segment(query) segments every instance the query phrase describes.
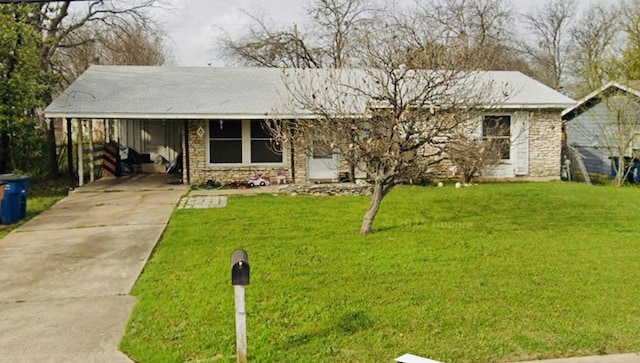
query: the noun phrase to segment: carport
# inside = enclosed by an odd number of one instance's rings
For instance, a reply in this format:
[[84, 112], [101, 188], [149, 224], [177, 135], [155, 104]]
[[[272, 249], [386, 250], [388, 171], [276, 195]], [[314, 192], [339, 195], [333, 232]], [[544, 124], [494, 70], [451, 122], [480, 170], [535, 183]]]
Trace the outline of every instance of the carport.
[[[66, 155], [68, 165], [76, 165], [69, 168], [69, 177], [72, 184], [83, 186], [88, 174], [88, 180], [93, 183], [98, 177], [97, 166], [101, 165], [103, 171], [102, 176], [119, 176], [121, 170], [116, 169], [116, 153], [137, 152], [148, 157], [150, 167], [154, 166], [153, 161], [157, 160], [165, 164], [173, 162], [179, 157], [182, 146], [182, 124], [178, 122], [169, 122], [165, 120], [111, 119], [90, 117], [81, 114], [77, 114], [72, 117], [48, 117], [48, 123], [62, 124], [65, 128], [66, 144]], [[160, 172], [161, 167], [139, 170], [143, 172]], [[101, 159], [101, 151], [106, 155], [110, 155], [111, 163]], [[75, 156], [73, 146], [75, 140], [75, 145], [84, 145], [76, 148]]]
[[[93, 182], [96, 177], [94, 156], [95, 136], [102, 135], [106, 146], [112, 144], [127, 147], [150, 155], [152, 161], [159, 157], [171, 163], [182, 155], [183, 181], [190, 185], [189, 168], [189, 144], [188, 135], [185, 131], [189, 120], [211, 118], [207, 111], [202, 109], [206, 104], [207, 84], [196, 77], [188, 80], [189, 72], [180, 73], [172, 72], [162, 79], [155, 77], [122, 77], [117, 67], [105, 66], [93, 66], [73, 83], [45, 109], [45, 116], [49, 122], [57, 122], [65, 128], [67, 151], [66, 155], [71, 181], [77, 176], [77, 182], [80, 186], [84, 185], [86, 168], [88, 168], [89, 181]], [[74, 158], [73, 142], [88, 147], [88, 153], [81, 147], [77, 147], [77, 157]], [[104, 167], [116, 176], [120, 170], [109, 170], [110, 164], [105, 162]], [[136, 67], [138, 72], [145, 73], [145, 67]], [[111, 154], [120, 150], [110, 150]]]

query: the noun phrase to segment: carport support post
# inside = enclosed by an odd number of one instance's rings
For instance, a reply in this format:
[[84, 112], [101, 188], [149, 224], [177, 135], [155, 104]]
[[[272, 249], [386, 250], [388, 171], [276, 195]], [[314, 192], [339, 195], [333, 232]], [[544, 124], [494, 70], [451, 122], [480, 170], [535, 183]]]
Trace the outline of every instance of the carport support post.
[[83, 187], [84, 183], [84, 166], [83, 143], [82, 137], [83, 131], [83, 123], [81, 119], [77, 119], [77, 126], [78, 132], [77, 136], [78, 152], [78, 185]]
[[94, 153], [93, 132], [93, 120], [88, 118], [89, 143], [89, 147], [90, 173], [90, 182], [94, 182], [95, 180], [95, 170], [94, 172], [95, 166]]
[[73, 147], [72, 126], [72, 122], [70, 118], [65, 118], [67, 131], [67, 160], [68, 172], [70, 187], [74, 187], [74, 177], [73, 156]]
[[183, 177], [186, 173], [186, 184], [189, 185], [191, 184], [190, 172], [190, 168], [189, 137], [189, 121], [184, 120], [183, 124], [184, 134], [184, 156], [183, 173]]
[[111, 142], [110, 133], [110, 123], [109, 119], [104, 119], [103, 122], [105, 138], [105, 144], [107, 144]]

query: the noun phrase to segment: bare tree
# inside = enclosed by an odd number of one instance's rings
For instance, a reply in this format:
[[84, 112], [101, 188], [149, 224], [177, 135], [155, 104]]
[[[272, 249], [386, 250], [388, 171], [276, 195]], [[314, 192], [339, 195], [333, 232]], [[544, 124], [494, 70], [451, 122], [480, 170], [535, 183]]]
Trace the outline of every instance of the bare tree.
[[[376, 33], [371, 33], [361, 41], [367, 57], [362, 59], [369, 65], [360, 70], [346, 69], [324, 70], [284, 70], [283, 81], [287, 88], [284, 104], [277, 114], [295, 115], [293, 123], [274, 120], [269, 123], [273, 135], [283, 143], [294, 143], [297, 151], [349, 154], [355, 155], [359, 167], [368, 174], [373, 183], [373, 193], [370, 205], [364, 216], [360, 231], [363, 235], [369, 233], [382, 200], [415, 164], [421, 161], [430, 168], [444, 160], [446, 143], [463, 127], [474, 120], [480, 104], [487, 105], [504, 96], [503, 92], [491, 92], [499, 87], [483, 79], [483, 73], [464, 71], [473, 68], [474, 59], [452, 53], [445, 65], [444, 59], [436, 59], [441, 65], [440, 71], [432, 71], [405, 66], [407, 49], [420, 49], [426, 38], [416, 39], [417, 30], [406, 24], [390, 24]], [[421, 53], [423, 64], [432, 64], [439, 54]], [[419, 65], [420, 59], [413, 53], [412, 61]]]
[[431, 34], [438, 33], [438, 37], [444, 42], [468, 49], [477, 48], [491, 44], [503, 42], [511, 37], [513, 20], [513, 11], [503, 0], [481, 0], [477, 1], [463, 0], [433, 0], [428, 2], [418, 4], [416, 15], [425, 21], [425, 25], [432, 28]]
[[356, 52], [358, 33], [367, 32], [378, 9], [371, 5], [371, 1], [357, 0], [318, 0], [307, 8], [307, 14], [312, 21], [310, 30], [317, 35], [317, 41], [318, 49], [322, 49], [324, 62], [328, 67], [339, 68], [351, 65]]
[[[62, 49], [58, 52], [57, 59], [59, 63], [59, 68], [69, 79], [73, 79], [82, 73], [92, 64], [121, 65], [162, 65], [169, 59], [170, 54], [165, 45], [163, 35], [159, 30], [140, 24], [135, 18], [127, 21], [122, 20], [113, 22], [109, 25], [102, 23], [91, 23], [69, 36], [78, 40], [79, 44], [75, 47]], [[92, 39], [84, 43], [83, 39]]]
[[[149, 12], [161, 6], [161, 0], [137, 0], [129, 1], [119, 0], [106, 2], [101, 0], [96, 0], [79, 3], [67, 0], [46, 2], [40, 5], [39, 23], [43, 37], [43, 46], [41, 52], [42, 58], [52, 71], [65, 75], [61, 66], [63, 62], [57, 57], [66, 50], [82, 46], [89, 43], [99, 41], [99, 33], [87, 30], [87, 26], [101, 27], [105, 29], [115, 29], [137, 25], [157, 34], [158, 29]], [[68, 81], [73, 80], [66, 77]]]
[[434, 0], [417, 3], [416, 8], [410, 11], [416, 25], [423, 27], [422, 31], [431, 34], [438, 34], [439, 43], [458, 48], [460, 52], [473, 53], [477, 60], [473, 66], [487, 70], [517, 70], [527, 74], [533, 73], [514, 45], [514, 25], [516, 12], [508, 3], [502, 0], [481, 0], [477, 1], [465, 0]]
[[539, 79], [549, 86], [557, 90], [562, 88], [569, 58], [571, 29], [577, 4], [574, 0], [549, 0], [540, 8], [523, 16], [523, 20], [533, 37], [533, 41], [524, 43], [523, 49], [530, 58], [532, 63], [538, 68]]
[[627, 95], [617, 95], [608, 98], [604, 101], [609, 112], [606, 118], [599, 121], [598, 126], [602, 132], [603, 138], [603, 146], [608, 152], [610, 157], [614, 159], [613, 167], [616, 175], [614, 179], [614, 184], [620, 186], [627, 180], [628, 174], [631, 170], [630, 164], [634, 156], [633, 152], [634, 148], [638, 148], [638, 139], [640, 139], [640, 103], [635, 96]]
[[278, 28], [265, 20], [264, 15], [254, 15], [245, 11], [246, 15], [252, 19], [254, 24], [248, 27], [247, 34], [236, 40], [233, 35], [223, 29], [223, 36], [219, 41], [225, 58], [237, 64], [248, 66], [275, 67], [308, 68], [317, 68], [322, 67], [322, 60], [321, 51], [310, 44], [305, 39], [307, 34], [301, 33], [296, 24], [292, 27]]
[[626, 79], [640, 79], [640, 0], [621, 0], [620, 3], [622, 10], [622, 24], [626, 41], [625, 48], [622, 53], [622, 57], [621, 61], [624, 66], [623, 74]]
[[269, 23], [262, 14], [256, 15], [245, 12], [253, 21], [246, 34], [237, 40], [226, 31], [219, 41], [226, 58], [239, 64], [270, 67], [318, 68], [327, 67], [338, 68], [351, 65], [357, 44], [355, 40], [360, 33], [365, 33], [377, 11], [376, 6], [364, 0], [315, 0], [306, 7], [305, 26], [278, 27]]
[[601, 87], [608, 81], [617, 78], [621, 73], [618, 60], [621, 52], [621, 40], [623, 28], [618, 20], [621, 15], [619, 7], [611, 4], [593, 4], [576, 21], [571, 33], [572, 42], [571, 61], [571, 68], [575, 84], [574, 92], [579, 98]]

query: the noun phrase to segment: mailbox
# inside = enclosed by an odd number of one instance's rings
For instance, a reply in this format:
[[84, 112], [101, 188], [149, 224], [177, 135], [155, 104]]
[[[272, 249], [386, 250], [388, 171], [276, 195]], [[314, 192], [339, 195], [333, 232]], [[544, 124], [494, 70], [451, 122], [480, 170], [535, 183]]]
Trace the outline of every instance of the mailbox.
[[235, 250], [232, 254], [231, 259], [231, 263], [232, 285], [237, 286], [241, 286], [248, 285], [250, 281], [250, 267], [246, 251], [242, 250]]

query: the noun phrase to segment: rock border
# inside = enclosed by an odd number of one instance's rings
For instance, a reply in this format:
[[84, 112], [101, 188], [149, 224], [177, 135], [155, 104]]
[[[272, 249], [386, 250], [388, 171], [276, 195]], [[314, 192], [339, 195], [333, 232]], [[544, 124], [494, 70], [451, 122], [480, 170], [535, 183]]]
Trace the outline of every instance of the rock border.
[[332, 196], [368, 196], [372, 194], [371, 186], [369, 184], [351, 183], [328, 183], [326, 184], [292, 184], [285, 186], [279, 187], [279, 192], [283, 194], [292, 195]]

